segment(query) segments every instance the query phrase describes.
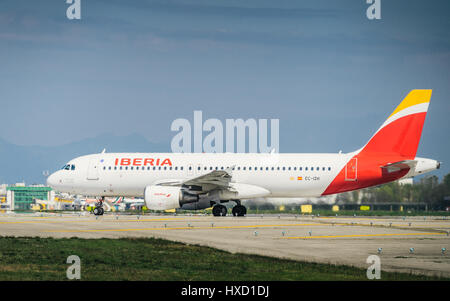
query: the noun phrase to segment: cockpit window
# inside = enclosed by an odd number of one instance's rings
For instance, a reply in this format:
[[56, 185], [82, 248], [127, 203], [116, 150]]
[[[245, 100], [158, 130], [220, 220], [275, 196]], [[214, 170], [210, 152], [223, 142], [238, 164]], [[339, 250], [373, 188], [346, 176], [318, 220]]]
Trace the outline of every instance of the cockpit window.
[[75, 170], [75, 165], [73, 164], [68, 164], [64, 165], [61, 169], [62, 170]]

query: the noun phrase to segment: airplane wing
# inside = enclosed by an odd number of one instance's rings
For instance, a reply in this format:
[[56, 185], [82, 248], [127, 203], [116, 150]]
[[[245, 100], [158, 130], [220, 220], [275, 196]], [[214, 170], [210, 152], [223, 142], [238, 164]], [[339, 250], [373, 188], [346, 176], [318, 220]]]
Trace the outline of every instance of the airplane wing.
[[201, 191], [204, 192], [210, 191], [216, 189], [228, 189], [230, 188], [229, 184], [232, 177], [231, 172], [233, 167], [223, 170], [215, 170], [208, 173], [188, 180], [168, 179], [155, 182], [153, 185], [170, 186], [188, 186], [186, 187], [198, 186], [202, 187]]
[[170, 186], [178, 186], [187, 189], [190, 194], [196, 194], [215, 193], [222, 191], [230, 199], [237, 199], [250, 198], [263, 197], [270, 195], [270, 191], [261, 187], [249, 184], [231, 182], [233, 166], [224, 170], [215, 170], [200, 176], [186, 180], [173, 180], [167, 179], [153, 183], [153, 185]]
[[215, 188], [228, 188], [232, 177], [231, 174], [231, 169], [229, 170], [215, 170], [211, 172], [189, 180], [186, 181], [182, 184], [189, 186], [193, 186], [212, 185], [217, 187]]
[[[407, 169], [409, 170], [408, 174], [414, 172], [415, 168], [417, 164], [417, 161], [413, 160], [405, 160], [397, 162], [393, 163], [390, 163], [381, 167], [385, 172], [390, 173], [396, 172]], [[408, 175], [404, 176], [407, 177]]]

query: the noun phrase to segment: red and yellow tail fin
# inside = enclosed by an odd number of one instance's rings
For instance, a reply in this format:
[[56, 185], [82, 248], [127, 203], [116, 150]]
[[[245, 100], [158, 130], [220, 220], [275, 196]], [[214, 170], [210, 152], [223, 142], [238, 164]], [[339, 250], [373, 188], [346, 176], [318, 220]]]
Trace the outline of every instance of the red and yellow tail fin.
[[415, 158], [421, 135], [424, 122], [431, 96], [433, 90], [412, 90], [404, 99], [362, 149], [361, 152], [368, 154], [375, 154], [375, 153], [391, 155], [399, 155], [410, 160]]

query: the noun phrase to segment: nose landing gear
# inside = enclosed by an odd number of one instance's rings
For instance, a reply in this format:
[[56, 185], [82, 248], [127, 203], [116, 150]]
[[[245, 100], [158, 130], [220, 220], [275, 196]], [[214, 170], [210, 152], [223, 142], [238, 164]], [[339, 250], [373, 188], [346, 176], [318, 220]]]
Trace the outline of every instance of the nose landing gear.
[[105, 197], [101, 197], [101, 198], [96, 204], [96, 206], [93, 211], [94, 215], [99, 216], [100, 214], [100, 216], [104, 214], [103, 204]]

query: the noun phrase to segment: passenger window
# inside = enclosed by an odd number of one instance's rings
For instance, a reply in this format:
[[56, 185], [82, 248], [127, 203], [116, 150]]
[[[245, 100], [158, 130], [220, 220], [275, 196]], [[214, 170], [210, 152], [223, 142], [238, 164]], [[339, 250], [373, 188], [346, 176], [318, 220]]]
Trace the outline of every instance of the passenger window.
[[308, 167], [305, 167], [305, 171], [308, 171]]
[[288, 167], [289, 172], [291, 169], [291, 167]]
[[299, 167], [299, 171], [302, 171], [302, 167]]
[[178, 170], [178, 167], [175, 167], [175, 170]]
[[126, 165], [125, 170], [128, 170], [128, 166], [127, 167]]
[[117, 170], [117, 167], [115, 165], [114, 170]]
[[323, 166], [322, 171], [325, 171], [325, 167], [324, 168]]
[[249, 171], [253, 170], [252, 169], [252, 167], [249, 167]]
[[109, 166], [108, 169], [111, 170], [111, 166]]
[[272, 172], [274, 169], [274, 167], [271, 167]]
[[119, 169], [122, 170], [122, 166], [121, 165]]
[[134, 170], [134, 167], [132, 166], [129, 168], [132, 170]]
[[328, 167], [328, 170], [331, 171], [331, 167]]
[[192, 168], [193, 167], [189, 166], [189, 170], [192, 170]]
[[71, 165], [71, 170], [75, 170], [75, 165]]
[[297, 169], [297, 167], [292, 168], [294, 169], [295, 172]]
[[183, 170], [183, 165], [181, 168], [180, 166], [180, 170]]
[[106, 170], [106, 166], [105, 167], [104, 165], [103, 170]]

